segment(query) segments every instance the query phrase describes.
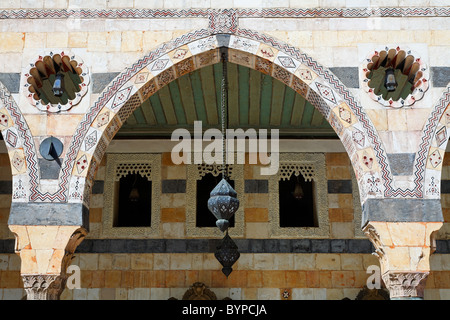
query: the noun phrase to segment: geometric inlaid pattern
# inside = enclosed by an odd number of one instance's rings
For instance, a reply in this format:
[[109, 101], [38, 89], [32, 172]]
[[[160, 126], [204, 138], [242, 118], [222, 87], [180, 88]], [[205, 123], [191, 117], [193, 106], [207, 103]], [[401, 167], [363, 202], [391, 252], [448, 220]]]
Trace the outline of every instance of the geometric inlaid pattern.
[[123, 105], [127, 100], [130, 95], [132, 89], [132, 85], [128, 87], [123, 89], [118, 92], [115, 97], [112, 104], [111, 108], [114, 109], [119, 107]]
[[17, 134], [15, 134], [12, 130], [8, 130], [6, 134], [5, 141], [8, 142], [9, 145], [11, 145], [11, 147], [15, 148], [17, 144], [18, 138]]
[[85, 142], [85, 150], [88, 151], [97, 143], [97, 131], [94, 131], [86, 137]]
[[350, 110], [341, 106], [339, 106], [339, 115], [341, 119], [349, 124], [351, 124], [352, 123], [352, 119]]
[[436, 141], [438, 146], [440, 146], [445, 142], [448, 140], [447, 133], [447, 128], [444, 126], [443, 126], [437, 131], [436, 136]]
[[83, 155], [83, 156], [79, 158], [76, 164], [76, 166], [78, 174], [80, 174], [87, 168], [88, 162], [86, 155]]
[[358, 146], [363, 147], [364, 147], [365, 141], [365, 137], [363, 133], [363, 132], [356, 128], [354, 128], [352, 134], [352, 138], [353, 140]]
[[316, 83], [316, 86], [320, 93], [322, 97], [331, 102], [335, 104], [336, 104], [336, 100], [334, 96], [333, 92], [330, 88], [319, 83]]
[[11, 160], [11, 163], [13, 166], [17, 171], [17, 172], [21, 172], [25, 164], [25, 160], [21, 154], [19, 152], [15, 151]]
[[442, 161], [442, 157], [439, 151], [440, 150], [436, 150], [430, 155], [429, 160], [429, 161], [433, 168], [436, 168]]
[[8, 127], [8, 121], [9, 117], [8, 116], [4, 111], [0, 111], [0, 130], [2, 130]]

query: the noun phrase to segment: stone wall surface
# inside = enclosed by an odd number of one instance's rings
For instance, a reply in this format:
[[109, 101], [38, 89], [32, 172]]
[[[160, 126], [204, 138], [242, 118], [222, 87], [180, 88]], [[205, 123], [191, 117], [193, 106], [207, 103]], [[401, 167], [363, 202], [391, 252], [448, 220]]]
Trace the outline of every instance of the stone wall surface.
[[[413, 1], [297, 0], [154, 1], [76, 0], [9, 0], [0, 2], [0, 79], [2, 86], [0, 112], [9, 118], [0, 125], [9, 154], [0, 152], [0, 299], [20, 299], [25, 295], [20, 272], [20, 260], [14, 252], [14, 237], [8, 226], [10, 208], [23, 206], [29, 201], [67, 201], [68, 195], [59, 191], [67, 187], [77, 192], [77, 199], [70, 198], [72, 202], [89, 206], [89, 233], [77, 252], [72, 263], [82, 269], [82, 289], [64, 290], [62, 299], [158, 299], [179, 298], [192, 283], [201, 281], [215, 291], [219, 298], [248, 299], [288, 298], [327, 299], [355, 298], [367, 279], [367, 266], [380, 264], [370, 253], [373, 247], [359, 229], [365, 217], [383, 219], [380, 215], [365, 215], [355, 194], [359, 182], [362, 202], [370, 198], [365, 208], [396, 208], [387, 202], [417, 200], [420, 204], [406, 208], [394, 220], [403, 222], [410, 208], [421, 208], [419, 221], [444, 222], [437, 234], [437, 251], [429, 257], [430, 274], [425, 289], [425, 299], [450, 299], [449, 159], [445, 156], [450, 118], [447, 109], [449, 102], [450, 9], [444, 0]], [[211, 252], [214, 236], [196, 237], [189, 233], [186, 188], [182, 181], [188, 179], [187, 167], [173, 165], [168, 154], [162, 154], [159, 230], [150, 239], [112, 239], [103, 233], [107, 157], [101, 157], [109, 142], [106, 138], [99, 142], [95, 153], [64, 148], [60, 159], [93, 161], [90, 172], [69, 167], [61, 176], [36, 153], [41, 142], [49, 136], [55, 136], [67, 146], [83, 140], [87, 132], [80, 136], [74, 135], [96, 103], [102, 106], [104, 96], [121, 98], [113, 79], [126, 78], [141, 61], [159, 53], [170, 53], [176, 43], [223, 33], [235, 34], [264, 46], [286, 50], [321, 75], [311, 96], [335, 107], [327, 116], [333, 127], [348, 133], [369, 132], [364, 141], [353, 136], [344, 141], [348, 153], [325, 153], [327, 188], [327, 225], [325, 237], [274, 237], [271, 232], [270, 207], [263, 179], [257, 174], [258, 166], [244, 167], [245, 191], [243, 195], [244, 213], [242, 234], [236, 236], [244, 250], [232, 274], [226, 280]], [[390, 48], [411, 52], [424, 69], [427, 90], [410, 106], [399, 108], [383, 106], [365, 91], [364, 75], [368, 57]], [[72, 55], [85, 70], [86, 88], [74, 107], [58, 113], [41, 111], [28, 95], [27, 77], [40, 58], [56, 54]], [[350, 120], [358, 113], [359, 122], [345, 123], [334, 98], [338, 98], [342, 108], [351, 113]], [[92, 195], [79, 194], [78, 183], [84, 179], [87, 191], [92, 186]], [[122, 123], [118, 116], [107, 134], [114, 135]], [[351, 148], [365, 145], [371, 138], [368, 154]], [[144, 84], [139, 82], [132, 90], [143, 92]], [[374, 160], [374, 164], [362, 161], [363, 156]], [[306, 91], [314, 88], [309, 82]]]
[[[374, 248], [360, 232], [357, 214], [361, 214], [361, 210], [352, 193], [354, 185], [349, 159], [345, 153], [327, 153], [326, 158], [326, 178], [328, 182], [327, 198], [328, 202], [329, 236], [318, 238], [297, 237], [281, 238], [269, 235], [268, 206], [266, 188], [252, 188], [251, 183], [256, 180], [261, 181], [258, 165], [245, 165], [244, 179], [249, 182], [244, 195], [244, 236], [235, 238], [241, 252], [241, 256], [228, 279], [222, 274], [220, 265], [213, 255], [219, 237], [189, 237], [186, 233], [186, 203], [188, 196], [184, 190], [165, 187], [161, 201], [160, 235], [130, 239], [109, 237], [102, 234], [107, 154], [101, 164], [94, 183], [89, 219], [90, 232], [77, 249], [70, 265], [80, 267], [81, 289], [64, 289], [61, 299], [165, 299], [172, 297], [181, 299], [185, 291], [195, 282], [203, 282], [221, 299], [227, 297], [234, 299], [285, 299], [283, 293], [287, 290], [289, 299], [337, 300], [347, 298], [354, 299], [373, 273], [367, 271], [370, 266], [379, 267], [379, 261], [372, 254]], [[1, 154], [3, 175], [1, 185], [7, 187], [0, 189], [2, 202], [0, 253], [0, 298], [5, 299], [20, 299], [25, 295], [20, 274], [20, 257], [13, 253], [14, 238], [7, 225], [11, 195], [8, 186], [10, 181], [9, 164], [5, 154]], [[447, 194], [443, 194], [442, 204], [445, 222], [437, 237], [437, 250], [430, 258], [431, 273], [428, 279], [425, 292], [425, 299], [447, 299], [450, 291], [449, 275], [450, 251], [448, 247], [449, 232]], [[174, 166], [170, 160], [170, 154], [162, 153], [161, 181], [181, 181], [186, 179], [186, 166]], [[450, 181], [445, 173], [443, 185]], [[446, 162], [444, 172], [449, 168]]]

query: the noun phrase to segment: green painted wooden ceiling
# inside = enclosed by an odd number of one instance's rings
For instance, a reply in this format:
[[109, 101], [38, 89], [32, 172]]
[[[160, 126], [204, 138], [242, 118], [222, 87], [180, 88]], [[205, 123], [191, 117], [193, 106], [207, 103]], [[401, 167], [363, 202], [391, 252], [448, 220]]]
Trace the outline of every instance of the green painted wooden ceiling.
[[[299, 94], [281, 82], [270, 76], [240, 65], [228, 63], [228, 71], [229, 101], [228, 128], [279, 129], [281, 137], [302, 137], [306, 138], [321, 137], [336, 137], [335, 132], [324, 118], [321, 113], [317, 110]], [[214, 128], [220, 129], [220, 113], [222, 64], [215, 64], [184, 75], [158, 91], [133, 112], [118, 133], [116, 137], [169, 137], [174, 129], [182, 127], [191, 130], [195, 121], [201, 120], [203, 129]]]

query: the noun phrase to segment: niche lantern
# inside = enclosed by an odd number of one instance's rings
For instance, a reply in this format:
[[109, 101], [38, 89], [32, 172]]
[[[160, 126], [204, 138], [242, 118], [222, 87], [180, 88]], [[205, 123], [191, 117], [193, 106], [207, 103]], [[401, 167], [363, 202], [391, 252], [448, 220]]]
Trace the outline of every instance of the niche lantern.
[[60, 97], [63, 95], [64, 91], [64, 74], [63, 74], [60, 72], [58, 72], [55, 77], [55, 79], [52, 90], [54, 95], [58, 97]]
[[395, 91], [397, 84], [395, 77], [394, 69], [392, 68], [387, 68], [385, 72], [385, 86], [388, 92], [389, 91]]

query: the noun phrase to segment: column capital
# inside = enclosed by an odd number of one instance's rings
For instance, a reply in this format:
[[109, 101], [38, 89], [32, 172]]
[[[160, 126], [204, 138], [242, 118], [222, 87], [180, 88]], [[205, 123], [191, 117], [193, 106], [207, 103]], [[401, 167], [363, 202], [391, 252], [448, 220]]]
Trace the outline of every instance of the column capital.
[[48, 274], [22, 274], [22, 279], [24, 284], [24, 288], [27, 294], [27, 300], [59, 300], [59, 298], [66, 285], [67, 277], [66, 275]]
[[382, 275], [383, 280], [389, 289], [390, 293], [390, 299], [410, 299], [412, 298], [423, 299], [424, 294], [424, 290], [429, 272], [388, 272]]

